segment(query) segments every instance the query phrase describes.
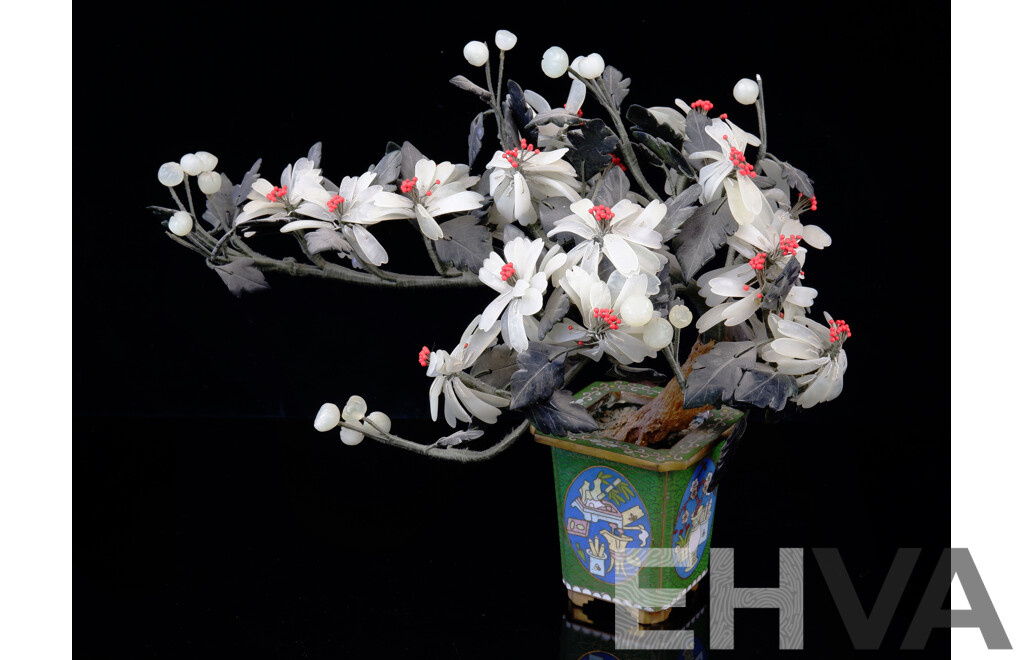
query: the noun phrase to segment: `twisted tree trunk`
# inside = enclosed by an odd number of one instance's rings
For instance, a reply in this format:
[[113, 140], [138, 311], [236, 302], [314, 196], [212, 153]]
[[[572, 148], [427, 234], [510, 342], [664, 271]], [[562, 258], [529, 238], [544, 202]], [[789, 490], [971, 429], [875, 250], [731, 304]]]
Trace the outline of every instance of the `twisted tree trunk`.
[[[608, 435], [620, 441], [645, 446], [652, 446], [660, 444], [672, 433], [686, 429], [699, 413], [712, 408], [710, 405], [691, 409], [684, 408], [683, 394], [676, 378], [672, 378], [657, 397], [630, 415], [622, 419], [608, 430]], [[693, 346], [686, 360], [681, 367], [683, 374], [689, 376], [698, 357], [710, 351], [715, 343], [712, 339], [704, 344], [698, 339]]]

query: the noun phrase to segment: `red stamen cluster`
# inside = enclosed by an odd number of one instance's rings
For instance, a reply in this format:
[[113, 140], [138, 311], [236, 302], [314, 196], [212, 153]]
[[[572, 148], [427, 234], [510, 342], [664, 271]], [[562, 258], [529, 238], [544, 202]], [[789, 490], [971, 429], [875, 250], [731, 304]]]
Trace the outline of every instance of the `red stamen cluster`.
[[609, 324], [610, 329], [615, 330], [619, 329], [619, 324], [621, 319], [616, 316], [611, 309], [594, 308], [593, 312], [594, 318], [600, 318]]
[[539, 149], [535, 148], [533, 144], [528, 144], [525, 139], [521, 139], [521, 143], [520, 148], [506, 150], [502, 155], [510, 164], [514, 168], [518, 167], [519, 163], [520, 151], [522, 150], [528, 153], [540, 153]]
[[271, 192], [267, 194], [268, 201], [273, 202], [277, 202], [281, 198], [286, 196], [288, 188], [287, 185], [283, 187], [274, 187]]
[[691, 108], [703, 110], [705, 112], [710, 111], [714, 106], [710, 101], [699, 99], [692, 103], [691, 104]]
[[339, 195], [334, 195], [327, 203], [327, 207], [328, 211], [333, 212], [341, 205], [345, 203], [345, 199]]
[[829, 331], [831, 343], [841, 342], [848, 338], [852, 337], [852, 333], [850, 331], [850, 326], [843, 320], [834, 320], [829, 321], [830, 329]]
[[620, 158], [613, 154], [611, 154], [611, 161], [612, 165], [617, 165], [622, 171], [626, 171], [626, 166], [622, 162]]
[[728, 119], [728, 115], [726, 113], [722, 113], [719, 117], [720, 119], [724, 120]]
[[[816, 195], [810, 198], [810, 210], [815, 211], [817, 210], [817, 206]], [[803, 197], [803, 193], [798, 193], [798, 197]]]
[[598, 221], [614, 219], [615, 215], [606, 205], [598, 205], [597, 206], [591, 207], [588, 212]]
[[415, 187], [419, 177], [415, 177], [415, 176], [410, 179], [405, 179], [400, 186], [401, 192], [406, 194], [412, 191]]
[[[738, 174], [752, 177], [755, 176], [754, 171], [754, 166], [746, 161], [745, 156], [742, 151], [739, 150], [735, 147], [730, 147], [730, 162], [738, 168]], [[728, 136], [723, 134], [723, 139], [727, 140]]]
[[[577, 116], [579, 117], [583, 117], [582, 109], [578, 109], [577, 112]], [[563, 104], [563, 108], [566, 108], [567, 110], [568, 106], [567, 103], [565, 104]]]
[[419, 364], [424, 367], [428, 366], [429, 360], [430, 351], [427, 346], [423, 346], [419, 353], [418, 358]]
[[803, 239], [801, 235], [791, 235], [789, 236], [780, 236], [779, 241], [779, 248], [784, 256], [788, 256], [795, 255], [799, 246], [799, 241]]
[[767, 254], [763, 252], [760, 252], [750, 259], [748, 263], [755, 270], [764, 270], [766, 264], [766, 260]]
[[500, 272], [501, 280], [506, 281], [515, 276], [516, 272], [513, 263], [507, 263], [502, 266]]

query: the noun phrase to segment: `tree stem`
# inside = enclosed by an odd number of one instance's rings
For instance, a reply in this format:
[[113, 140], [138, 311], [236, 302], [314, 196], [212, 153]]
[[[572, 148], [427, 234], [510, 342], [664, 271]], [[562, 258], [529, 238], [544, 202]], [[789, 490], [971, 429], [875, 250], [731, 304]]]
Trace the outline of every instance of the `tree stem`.
[[759, 90], [756, 105], [759, 127], [759, 135], [761, 143], [758, 150], [756, 170], [759, 175], [763, 170], [761, 162], [765, 156], [767, 148], [766, 123], [766, 117], [764, 103], [764, 96], [762, 79], [760, 75], [756, 73], [756, 79]]

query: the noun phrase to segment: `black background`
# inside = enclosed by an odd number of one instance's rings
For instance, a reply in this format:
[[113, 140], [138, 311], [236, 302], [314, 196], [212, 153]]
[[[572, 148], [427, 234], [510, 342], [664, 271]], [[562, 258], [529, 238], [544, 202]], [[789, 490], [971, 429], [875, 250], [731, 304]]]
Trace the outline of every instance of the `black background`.
[[[106, 203], [76, 208], [74, 286], [74, 385], [77, 649], [85, 657], [405, 657], [558, 657], [564, 611], [549, 449], [524, 440], [487, 465], [451, 466], [367, 442], [353, 449], [310, 427], [319, 404], [359, 394], [394, 418], [394, 432], [426, 442], [448, 427], [426, 424], [428, 382], [414, 358], [421, 345], [450, 349], [464, 325], [491, 299], [486, 290], [402, 295], [319, 281], [270, 276], [271, 291], [235, 300], [199, 257], [169, 241], [146, 205], [172, 205], [155, 174], [161, 163], [201, 149], [213, 152], [236, 183], [257, 157], [269, 179], [322, 140], [324, 174], [334, 180], [361, 172], [381, 157], [387, 140], [412, 142], [430, 158], [465, 162], [467, 125], [483, 105], [446, 82], [456, 74], [484, 80], [461, 56], [463, 43], [506, 27], [520, 37], [506, 64], [507, 76], [561, 104], [569, 81], [547, 79], [538, 68], [542, 52], [557, 43], [573, 56], [597, 51], [634, 81], [626, 103], [671, 106], [674, 99], [710, 99], [745, 129], [756, 131], [755, 111], [731, 100], [733, 82], [760, 72], [765, 81], [769, 151], [811, 174], [821, 206], [812, 218], [833, 236], [833, 247], [808, 255], [806, 283], [820, 290], [814, 308], [847, 320], [854, 329], [843, 396], [776, 426], [754, 425], [720, 485], [713, 545], [736, 548], [739, 585], [771, 586], [779, 547], [839, 547], [864, 601], [872, 603], [898, 547], [926, 548], [882, 648], [895, 652], [949, 534], [949, 458], [944, 429], [945, 378], [935, 376], [934, 353], [946, 351], [946, 328], [926, 310], [944, 307], [942, 290], [929, 282], [946, 209], [942, 189], [926, 195], [936, 180], [924, 139], [946, 116], [922, 98], [944, 86], [944, 65], [932, 57], [948, 26], [942, 16], [852, 8], [842, 15], [706, 5], [605, 13], [592, 6], [535, 8], [462, 14], [453, 6], [183, 5], [168, 6], [157, 20], [110, 15], [97, 30], [78, 34], [79, 82], [88, 74], [88, 95], [78, 97], [76, 170], [108, 162]], [[807, 657], [853, 651], [813, 560], [807, 556]], [[777, 645], [772, 614], [742, 613], [735, 651], [714, 657], [769, 656]], [[417, 235], [383, 226], [380, 236], [398, 271], [426, 272]], [[253, 246], [283, 256], [290, 244], [271, 237]], [[948, 655], [949, 632], [934, 632], [928, 649]], [[496, 497], [523, 514], [494, 518]], [[478, 173], [495, 144], [488, 144], [473, 170]]]

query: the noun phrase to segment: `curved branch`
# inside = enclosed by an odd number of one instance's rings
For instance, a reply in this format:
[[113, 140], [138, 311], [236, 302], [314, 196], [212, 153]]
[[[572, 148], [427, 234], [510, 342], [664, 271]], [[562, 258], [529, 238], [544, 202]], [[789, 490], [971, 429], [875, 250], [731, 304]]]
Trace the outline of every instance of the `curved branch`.
[[361, 432], [367, 437], [387, 445], [410, 451], [422, 455], [463, 463], [484, 461], [494, 457], [510, 447], [513, 443], [529, 429], [529, 421], [524, 421], [493, 446], [479, 451], [438, 447], [434, 445], [425, 445], [401, 438], [388, 433], [368, 434], [364, 426], [351, 424], [341, 421], [340, 426]]

